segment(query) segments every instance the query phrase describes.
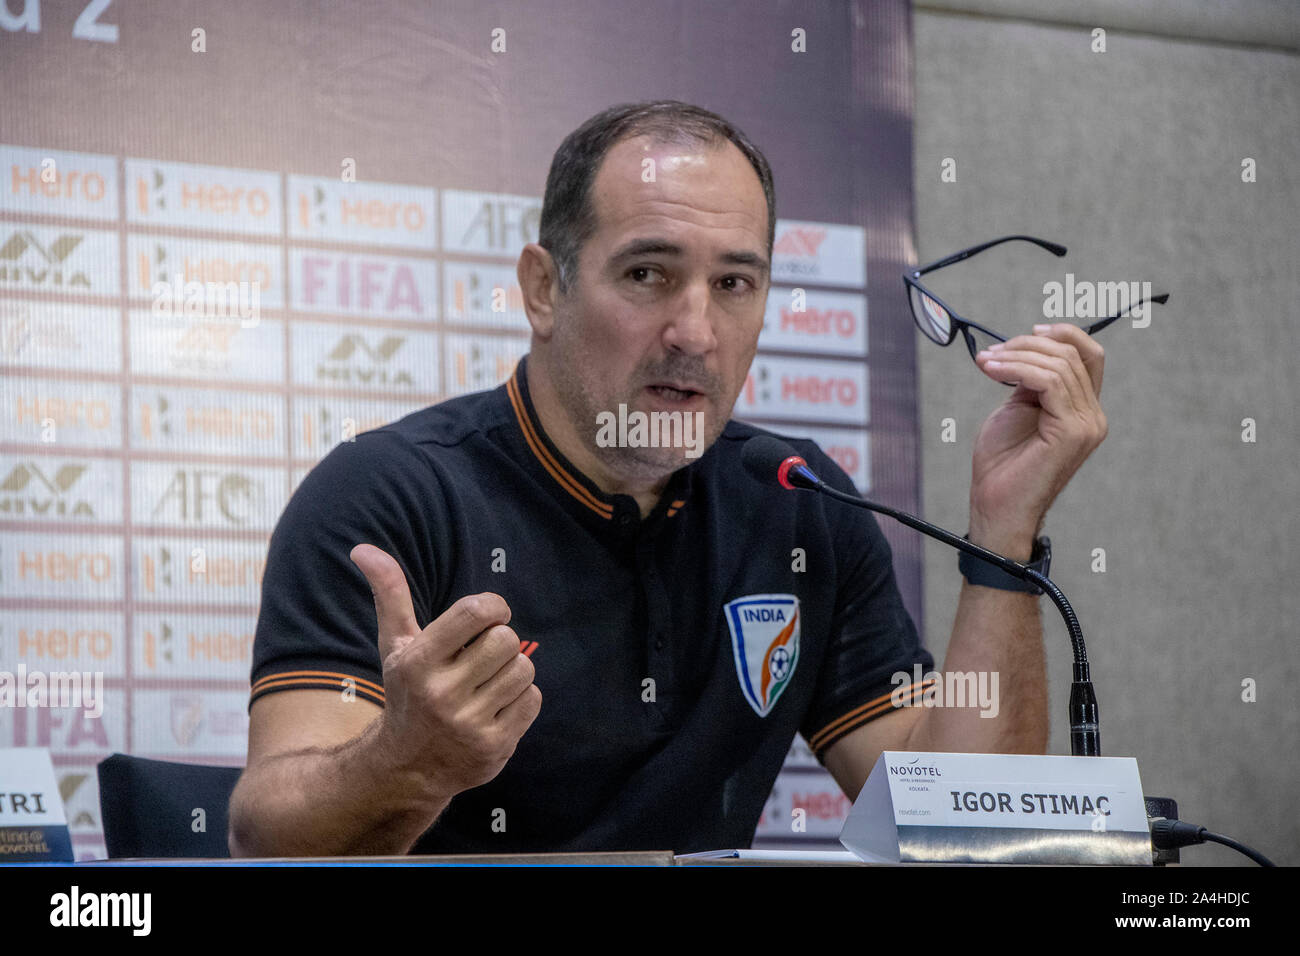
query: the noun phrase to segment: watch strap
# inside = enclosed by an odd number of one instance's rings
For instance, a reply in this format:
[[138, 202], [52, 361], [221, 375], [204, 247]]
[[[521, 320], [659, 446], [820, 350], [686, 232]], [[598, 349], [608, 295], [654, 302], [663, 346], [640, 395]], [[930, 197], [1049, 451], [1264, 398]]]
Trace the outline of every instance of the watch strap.
[[[1042, 589], [1033, 583], [1016, 578], [996, 566], [963, 551], [959, 553], [959, 570], [969, 583], [980, 586], [1039, 595], [1043, 593]], [[1051, 548], [1050, 541], [1046, 536], [1041, 536], [1035, 540], [1029, 561], [1025, 564], [1046, 577], [1050, 567]]]

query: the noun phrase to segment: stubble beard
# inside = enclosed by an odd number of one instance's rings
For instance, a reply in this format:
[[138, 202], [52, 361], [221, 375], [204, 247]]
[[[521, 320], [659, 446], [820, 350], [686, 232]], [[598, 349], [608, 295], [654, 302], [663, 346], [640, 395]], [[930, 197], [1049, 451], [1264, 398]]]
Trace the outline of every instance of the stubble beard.
[[[624, 396], [608, 400], [594, 394], [582, 369], [598, 368], [602, 357], [578, 340], [559, 340], [552, 355], [565, 357], [554, 368], [552, 379], [554, 389], [583, 447], [596, 457], [609, 473], [621, 479], [635, 481], [658, 481], [697, 459], [689, 456], [687, 447], [620, 447], [616, 445], [603, 446], [596, 441], [599, 430], [598, 415], [604, 412], [618, 416], [620, 403], [626, 405], [628, 413], [637, 410], [642, 388], [634, 385]], [[727, 417], [710, 406], [704, 412], [704, 437], [700, 447], [701, 454], [711, 447], [725, 428]], [[688, 359], [672, 366], [688, 378], [693, 374]], [[719, 394], [718, 383], [709, 377], [711, 395]], [[643, 379], [643, 369], [634, 373], [634, 382]]]

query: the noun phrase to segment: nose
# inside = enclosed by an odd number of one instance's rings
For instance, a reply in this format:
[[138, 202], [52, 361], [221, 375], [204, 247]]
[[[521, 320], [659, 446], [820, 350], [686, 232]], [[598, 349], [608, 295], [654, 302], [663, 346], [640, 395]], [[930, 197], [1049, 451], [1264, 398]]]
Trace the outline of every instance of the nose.
[[712, 304], [709, 290], [705, 284], [692, 284], [682, 292], [669, 321], [664, 330], [663, 340], [665, 347], [673, 351], [690, 355], [705, 354], [716, 348], [717, 343], [710, 312]]

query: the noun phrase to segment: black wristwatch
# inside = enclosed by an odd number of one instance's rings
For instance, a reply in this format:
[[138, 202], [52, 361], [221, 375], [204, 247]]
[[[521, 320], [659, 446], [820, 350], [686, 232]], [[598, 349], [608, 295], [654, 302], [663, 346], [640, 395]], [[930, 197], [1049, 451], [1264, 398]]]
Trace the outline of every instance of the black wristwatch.
[[[959, 553], [959, 570], [970, 584], [1005, 590], [1023, 592], [1039, 595], [1043, 593], [1042, 589], [1033, 583], [1016, 578], [996, 566], [964, 552]], [[1051, 548], [1050, 539], [1041, 535], [1035, 542], [1027, 565], [1044, 576], [1048, 575], [1050, 566]]]

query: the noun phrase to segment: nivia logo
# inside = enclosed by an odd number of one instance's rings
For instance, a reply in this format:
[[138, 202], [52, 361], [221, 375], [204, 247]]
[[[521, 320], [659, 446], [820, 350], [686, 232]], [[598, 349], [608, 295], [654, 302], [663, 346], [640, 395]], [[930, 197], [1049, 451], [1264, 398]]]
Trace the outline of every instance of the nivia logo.
[[380, 340], [378, 347], [373, 347], [363, 336], [356, 334], [348, 334], [340, 339], [328, 354], [328, 358], [335, 361], [347, 361], [360, 351], [364, 351], [373, 362], [386, 362], [407, 340], [402, 336], [387, 336]]
[[62, 464], [50, 475], [45, 474], [49, 463], [18, 462], [0, 482], [0, 515], [38, 515], [62, 518], [95, 518], [94, 509], [88, 500], [69, 494], [73, 486], [87, 470], [87, 466], [80, 464]]
[[67, 260], [82, 242], [83, 237], [79, 235], [61, 235], [47, 247], [42, 245], [31, 231], [16, 231], [10, 235], [0, 248], [0, 280], [24, 284], [40, 288], [59, 287], [79, 287], [89, 289], [90, 282], [82, 271], [68, 267]]
[[759, 594], [739, 598], [724, 605], [724, 613], [731, 633], [733, 652], [741, 691], [758, 716], [763, 717], [769, 713], [790, 681], [798, 662], [800, 626], [798, 597], [790, 594]]

